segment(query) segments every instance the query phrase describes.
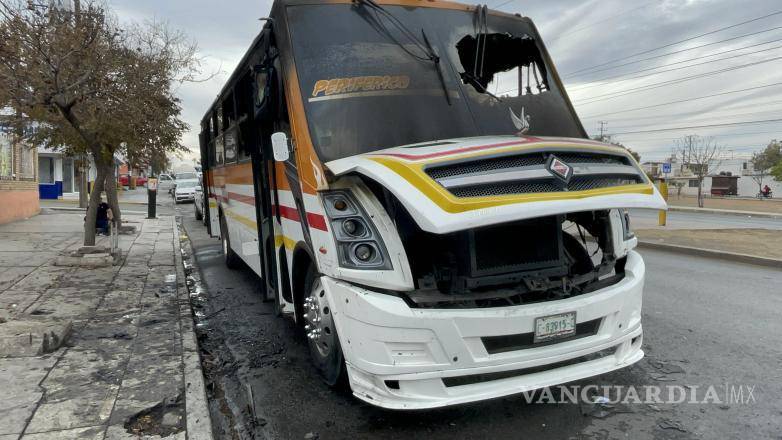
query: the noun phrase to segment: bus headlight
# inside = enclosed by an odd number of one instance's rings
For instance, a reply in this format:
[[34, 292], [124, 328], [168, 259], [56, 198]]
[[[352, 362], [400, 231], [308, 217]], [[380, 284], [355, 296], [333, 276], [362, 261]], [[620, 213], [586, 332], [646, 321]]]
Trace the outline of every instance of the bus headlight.
[[350, 191], [346, 190], [333, 190], [322, 193], [324, 205], [336, 242], [340, 266], [353, 269], [380, 270], [391, 270], [392, 266], [383, 242], [374, 225]]

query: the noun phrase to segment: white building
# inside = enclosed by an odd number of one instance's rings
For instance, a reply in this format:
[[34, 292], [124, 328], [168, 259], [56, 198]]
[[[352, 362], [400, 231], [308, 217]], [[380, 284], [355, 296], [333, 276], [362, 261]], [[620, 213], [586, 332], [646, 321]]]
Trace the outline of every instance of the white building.
[[[749, 156], [732, 156], [716, 161], [709, 170], [709, 176], [704, 179], [703, 192], [706, 196], [711, 194], [712, 176], [724, 173], [729, 173], [734, 176], [740, 176], [737, 180], [738, 197], [755, 197], [759, 191], [759, 187], [753, 176], [757, 176]], [[682, 195], [697, 196], [698, 181], [686, 164], [681, 164], [677, 158], [672, 158], [666, 161], [652, 162], [645, 162], [641, 165], [646, 173], [655, 178], [666, 177], [670, 181], [683, 181], [684, 185], [681, 192]], [[763, 179], [763, 186], [768, 185], [777, 197], [782, 197], [782, 182], [774, 181], [773, 177], [769, 175]], [[662, 173], [665, 162], [671, 163], [671, 173], [666, 175]], [[676, 191], [675, 185], [670, 185], [670, 193], [675, 195]]]

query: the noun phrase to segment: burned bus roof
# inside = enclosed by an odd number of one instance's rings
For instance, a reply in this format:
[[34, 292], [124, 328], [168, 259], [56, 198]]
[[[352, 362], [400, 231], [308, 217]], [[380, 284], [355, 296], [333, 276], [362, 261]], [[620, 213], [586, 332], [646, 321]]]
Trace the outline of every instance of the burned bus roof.
[[[270, 23], [275, 19], [279, 19], [279, 8], [284, 6], [305, 5], [351, 4], [356, 0], [275, 0], [272, 6], [270, 14], [271, 20], [267, 22], [255, 38], [222, 88], [202, 118], [202, 121], [208, 118], [209, 114], [218, 106], [221, 99], [228, 94], [236, 82], [240, 72], [246, 69], [253, 57], [262, 53], [268, 43], [264, 38], [269, 36], [271, 31]], [[459, 10], [470, 12], [475, 12], [479, 6], [440, 0], [374, 0], [381, 5], [390, 5], [414, 7], [420, 7]], [[529, 20], [529, 18], [517, 13], [514, 14], [488, 9], [490, 15], [513, 17]]]

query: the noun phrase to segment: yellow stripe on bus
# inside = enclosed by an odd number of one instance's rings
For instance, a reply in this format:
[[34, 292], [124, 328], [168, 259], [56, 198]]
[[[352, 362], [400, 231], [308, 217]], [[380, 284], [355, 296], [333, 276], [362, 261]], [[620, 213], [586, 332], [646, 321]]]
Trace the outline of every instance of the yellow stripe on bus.
[[549, 201], [578, 199], [595, 196], [622, 194], [653, 194], [653, 188], [651, 184], [647, 183], [634, 184], [588, 190], [563, 192], [559, 193], [536, 193], [505, 195], [481, 197], [469, 197], [459, 198], [451, 194], [427, 175], [423, 170], [423, 164], [406, 162], [389, 158], [377, 157], [371, 159], [387, 167], [399, 175], [424, 194], [444, 211], [451, 213], [459, 213], [473, 210], [527, 202]]
[[247, 217], [238, 214], [228, 209], [224, 209], [223, 211], [226, 216], [243, 224], [253, 230], [257, 231], [257, 223], [253, 220]]
[[275, 248], [279, 248], [280, 246], [284, 245], [287, 250], [293, 250], [296, 245], [296, 241], [286, 236], [282, 235], [275, 235]]
[[[229, 210], [222, 211], [230, 218], [239, 222], [257, 231], [257, 223], [251, 219], [240, 215], [233, 212]], [[291, 238], [283, 235], [275, 235], [275, 248], [279, 248], [280, 246], [284, 245], [287, 250], [293, 250], [295, 247], [297, 242]]]

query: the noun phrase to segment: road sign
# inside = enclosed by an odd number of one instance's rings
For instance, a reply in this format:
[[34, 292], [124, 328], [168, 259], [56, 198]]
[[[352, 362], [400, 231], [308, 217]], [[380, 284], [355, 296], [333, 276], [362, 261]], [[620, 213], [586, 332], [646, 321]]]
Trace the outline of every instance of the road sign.
[[671, 173], [671, 163], [663, 163], [662, 166], [662, 170], [664, 174], [668, 174]]

